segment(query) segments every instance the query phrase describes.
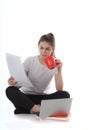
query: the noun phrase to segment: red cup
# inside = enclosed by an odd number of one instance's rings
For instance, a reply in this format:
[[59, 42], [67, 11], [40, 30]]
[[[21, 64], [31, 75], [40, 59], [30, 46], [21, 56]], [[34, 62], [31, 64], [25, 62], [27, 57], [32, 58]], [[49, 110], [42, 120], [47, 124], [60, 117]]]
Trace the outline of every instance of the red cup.
[[46, 56], [44, 60], [46, 65], [49, 69], [54, 69], [57, 65], [55, 58], [52, 56], [47, 56], [47, 58]]

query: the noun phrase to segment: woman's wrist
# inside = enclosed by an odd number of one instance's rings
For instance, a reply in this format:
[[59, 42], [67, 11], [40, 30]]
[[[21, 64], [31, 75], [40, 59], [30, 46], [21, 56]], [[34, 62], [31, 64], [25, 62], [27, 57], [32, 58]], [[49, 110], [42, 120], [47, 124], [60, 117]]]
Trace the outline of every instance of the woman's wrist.
[[58, 71], [58, 73], [61, 73], [62, 69], [62, 67], [57, 67]]

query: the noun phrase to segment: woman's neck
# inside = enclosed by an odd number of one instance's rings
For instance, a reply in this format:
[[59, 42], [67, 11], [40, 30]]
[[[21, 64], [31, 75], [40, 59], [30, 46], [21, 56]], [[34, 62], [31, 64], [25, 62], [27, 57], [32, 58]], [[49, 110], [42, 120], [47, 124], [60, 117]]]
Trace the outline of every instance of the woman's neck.
[[40, 63], [43, 64], [44, 64], [44, 57], [43, 57], [39, 55], [38, 58]]

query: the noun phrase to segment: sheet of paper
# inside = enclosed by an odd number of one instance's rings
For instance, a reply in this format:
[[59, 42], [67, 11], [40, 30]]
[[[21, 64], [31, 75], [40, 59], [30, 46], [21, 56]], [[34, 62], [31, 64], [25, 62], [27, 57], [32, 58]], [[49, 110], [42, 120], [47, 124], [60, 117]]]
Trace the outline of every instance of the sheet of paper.
[[23, 66], [21, 62], [21, 58], [18, 56], [8, 53], [6, 53], [6, 58], [8, 69], [11, 77], [12, 76], [14, 78], [17, 83], [16, 86], [32, 86], [32, 84], [26, 75], [25, 71], [24, 70]]

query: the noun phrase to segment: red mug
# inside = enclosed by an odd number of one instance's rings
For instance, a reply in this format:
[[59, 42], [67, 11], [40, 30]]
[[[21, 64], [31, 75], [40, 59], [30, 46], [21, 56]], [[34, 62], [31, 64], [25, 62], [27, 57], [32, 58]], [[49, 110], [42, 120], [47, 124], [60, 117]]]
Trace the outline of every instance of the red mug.
[[47, 56], [47, 58], [46, 56], [44, 60], [46, 65], [49, 69], [53, 69], [60, 63], [56, 63], [56, 61], [55, 57], [51, 56]]

